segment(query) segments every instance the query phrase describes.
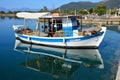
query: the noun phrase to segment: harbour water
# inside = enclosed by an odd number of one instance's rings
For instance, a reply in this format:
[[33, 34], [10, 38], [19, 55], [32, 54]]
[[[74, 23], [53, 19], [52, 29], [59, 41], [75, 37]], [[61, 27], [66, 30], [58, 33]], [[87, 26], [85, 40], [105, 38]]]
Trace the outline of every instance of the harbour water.
[[[15, 39], [14, 30], [13, 32], [12, 25], [15, 24], [23, 24], [23, 20], [22, 19], [18, 19], [12, 18], [11, 19], [7, 18], [2, 18], [4, 19], [0, 19], [0, 80], [115, 80], [118, 66], [118, 63], [120, 59], [120, 27], [116, 26], [109, 26], [108, 25], [106, 34], [99, 48], [100, 49], [63, 49], [46, 47], [35, 45], [34, 45], [23, 43]], [[28, 24], [32, 26], [31, 21], [30, 24]], [[33, 29], [35, 28], [34, 26]]]

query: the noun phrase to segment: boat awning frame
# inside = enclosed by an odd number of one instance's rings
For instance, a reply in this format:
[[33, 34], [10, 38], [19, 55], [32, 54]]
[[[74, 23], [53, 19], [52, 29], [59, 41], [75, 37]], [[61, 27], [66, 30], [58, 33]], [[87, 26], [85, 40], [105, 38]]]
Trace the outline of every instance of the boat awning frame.
[[46, 18], [44, 19], [49, 18], [47, 19], [52, 18], [67, 18], [76, 17], [74, 16], [69, 15], [59, 16], [51, 16], [53, 15], [49, 12], [44, 12], [36, 13], [24, 12], [20, 12], [15, 15], [19, 18], [30, 19], [35, 19]]
[[20, 12], [16, 14], [17, 17], [27, 19], [38, 19], [44, 17], [49, 18], [47, 17], [52, 18], [52, 16], [50, 12], [35, 13], [25, 12]]

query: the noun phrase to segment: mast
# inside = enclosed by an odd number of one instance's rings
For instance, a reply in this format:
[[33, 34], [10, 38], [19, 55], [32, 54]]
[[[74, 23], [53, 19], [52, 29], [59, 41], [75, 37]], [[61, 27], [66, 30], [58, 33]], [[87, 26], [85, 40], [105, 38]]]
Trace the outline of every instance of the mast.
[[[68, 30], [70, 29], [65, 30], [67, 31], [67, 33], [66, 31], [67, 35], [69, 35], [69, 31]], [[68, 15], [67, 17], [67, 29], [68, 27]]]
[[75, 17], [77, 14], [75, 9], [75, 11]]
[[82, 17], [81, 15], [81, 20], [80, 24], [81, 30], [82, 32]]
[[46, 22], [44, 18], [43, 19], [43, 23], [44, 33], [45, 31], [45, 25], [46, 27], [45, 22]]
[[24, 17], [24, 25], [25, 29], [27, 29], [26, 20]]
[[36, 23], [36, 35], [40, 36], [40, 31], [39, 20], [37, 20]]
[[52, 33], [53, 33], [54, 24], [54, 20], [52, 16], [52, 27], [51, 25]]

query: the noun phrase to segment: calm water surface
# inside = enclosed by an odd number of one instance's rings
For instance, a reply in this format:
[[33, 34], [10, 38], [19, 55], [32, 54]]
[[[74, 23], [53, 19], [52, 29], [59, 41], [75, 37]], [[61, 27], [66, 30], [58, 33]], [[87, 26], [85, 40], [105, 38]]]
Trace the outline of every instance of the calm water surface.
[[[0, 80], [115, 80], [117, 70], [118, 62], [120, 58], [120, 27], [116, 26], [114, 26], [108, 27], [107, 32], [99, 48], [100, 49], [91, 49], [93, 50], [85, 49], [63, 49], [43, 47], [42, 46], [26, 44], [19, 41], [15, 39], [14, 32], [12, 28], [13, 23], [14, 24], [23, 24], [23, 20], [21, 19], [15, 19], [3, 18], [5, 19], [0, 19]], [[27, 25], [33, 25], [30, 23], [34, 23], [34, 20]], [[33, 29], [35, 29], [34, 26]]]

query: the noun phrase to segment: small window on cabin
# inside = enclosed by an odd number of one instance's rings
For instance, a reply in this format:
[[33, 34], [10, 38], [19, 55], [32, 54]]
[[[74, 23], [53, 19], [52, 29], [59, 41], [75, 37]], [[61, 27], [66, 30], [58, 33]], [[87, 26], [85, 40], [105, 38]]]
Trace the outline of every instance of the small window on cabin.
[[77, 22], [76, 18], [71, 18], [72, 24], [72, 25], [77, 26], [78, 25]]
[[62, 20], [58, 20], [57, 23], [57, 30], [62, 30]]
[[63, 18], [62, 21], [63, 24], [71, 23], [71, 19], [69, 18]]
[[58, 19], [54, 21], [54, 26], [56, 29], [56, 31], [62, 30], [62, 20], [60, 19]]

